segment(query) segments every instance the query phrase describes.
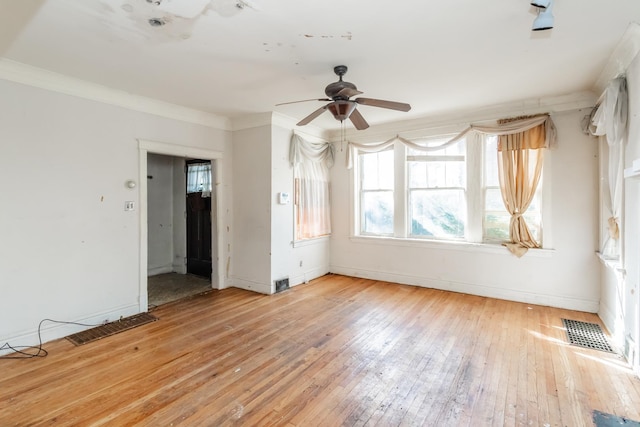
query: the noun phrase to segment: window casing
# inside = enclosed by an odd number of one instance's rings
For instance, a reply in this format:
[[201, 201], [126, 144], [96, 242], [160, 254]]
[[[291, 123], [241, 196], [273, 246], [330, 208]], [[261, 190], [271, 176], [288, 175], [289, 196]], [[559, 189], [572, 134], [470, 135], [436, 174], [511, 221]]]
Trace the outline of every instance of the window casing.
[[[498, 180], [497, 151], [497, 137], [489, 136], [481, 140], [468, 138], [440, 150], [426, 152], [415, 150], [397, 142], [391, 150], [375, 153], [358, 152], [358, 161], [355, 169], [357, 196], [356, 210], [356, 234], [364, 236], [375, 236], [401, 238], [500, 244], [509, 240], [510, 216], [504, 206]], [[542, 181], [534, 199], [524, 216], [537, 241], [542, 242]], [[436, 147], [448, 140], [450, 136], [446, 135], [422, 141], [429, 146]]]

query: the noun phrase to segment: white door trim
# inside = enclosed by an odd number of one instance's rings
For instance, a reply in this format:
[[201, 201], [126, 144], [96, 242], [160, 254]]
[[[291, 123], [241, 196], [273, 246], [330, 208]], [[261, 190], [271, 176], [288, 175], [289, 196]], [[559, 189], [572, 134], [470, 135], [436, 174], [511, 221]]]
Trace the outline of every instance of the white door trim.
[[[188, 158], [194, 158], [214, 161], [223, 159], [223, 152], [184, 146], [162, 142], [138, 139], [139, 155], [139, 192], [140, 200], [139, 204], [140, 236], [139, 247], [140, 251], [139, 282], [139, 306], [140, 312], [148, 311], [147, 271], [148, 255], [147, 176], [147, 154], [151, 153]], [[215, 190], [216, 196], [216, 224], [211, 230], [217, 234], [212, 236], [212, 242], [216, 240], [218, 257], [215, 261], [217, 268], [217, 277], [212, 279], [212, 286], [217, 289], [225, 288], [221, 253], [223, 253], [221, 214], [224, 210], [222, 192], [222, 170], [220, 162], [216, 162]]]

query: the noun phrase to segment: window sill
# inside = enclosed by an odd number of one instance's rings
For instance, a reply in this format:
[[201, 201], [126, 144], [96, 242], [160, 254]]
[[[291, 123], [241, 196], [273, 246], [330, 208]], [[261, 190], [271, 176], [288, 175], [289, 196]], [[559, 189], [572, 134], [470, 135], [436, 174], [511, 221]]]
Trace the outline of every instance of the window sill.
[[294, 248], [298, 247], [302, 247], [315, 245], [320, 244], [324, 242], [328, 242], [331, 236], [329, 235], [325, 235], [327, 236], [322, 236], [320, 237], [301, 240], [293, 241], [293, 246]]
[[[475, 252], [514, 256], [508, 249], [500, 244], [460, 242], [450, 241], [443, 241], [416, 239], [371, 236], [351, 236], [350, 240], [355, 243], [371, 244], [408, 247], [471, 252]], [[548, 258], [552, 257], [555, 252], [553, 249], [530, 249], [524, 257]]]
[[620, 258], [618, 257], [615, 258], [606, 256], [600, 252], [596, 252], [596, 254], [599, 259], [604, 266], [611, 269], [624, 274], [626, 271], [622, 266]]

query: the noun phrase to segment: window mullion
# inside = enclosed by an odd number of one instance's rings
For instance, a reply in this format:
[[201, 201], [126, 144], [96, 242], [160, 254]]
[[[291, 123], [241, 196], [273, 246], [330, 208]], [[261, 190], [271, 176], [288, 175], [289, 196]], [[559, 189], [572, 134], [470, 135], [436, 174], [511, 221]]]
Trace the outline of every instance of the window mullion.
[[467, 234], [466, 239], [470, 242], [481, 242], [483, 233], [483, 198], [484, 172], [482, 167], [483, 161], [483, 149], [484, 137], [477, 135], [468, 139], [467, 146], [467, 186], [466, 190], [467, 210]]
[[406, 224], [407, 218], [407, 212], [406, 214], [407, 205], [406, 170], [406, 148], [404, 144], [396, 142], [394, 146], [394, 237], [407, 237], [407, 228]]

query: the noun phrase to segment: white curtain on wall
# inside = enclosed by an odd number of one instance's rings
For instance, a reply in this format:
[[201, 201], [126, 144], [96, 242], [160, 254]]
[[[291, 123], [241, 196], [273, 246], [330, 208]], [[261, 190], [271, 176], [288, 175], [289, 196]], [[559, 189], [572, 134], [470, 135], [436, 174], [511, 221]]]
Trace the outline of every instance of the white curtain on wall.
[[333, 146], [327, 142], [309, 142], [294, 132], [290, 147], [290, 162], [294, 169], [294, 199], [296, 228], [295, 233], [295, 240], [301, 240], [324, 236], [331, 234], [329, 169], [334, 165], [334, 153]]
[[607, 144], [608, 152], [608, 163], [604, 165], [606, 169], [605, 173], [607, 184], [604, 188], [603, 203], [610, 216], [607, 220], [608, 233], [603, 240], [600, 250], [605, 257], [618, 258], [619, 252], [620, 222], [619, 218], [622, 207], [623, 165], [623, 156], [627, 133], [628, 103], [626, 77], [619, 77], [610, 82], [601, 98], [601, 102], [592, 117], [590, 130], [592, 134], [599, 137], [601, 144]]
[[211, 168], [211, 163], [205, 164], [189, 164], [187, 168], [187, 193], [203, 192], [203, 197], [210, 196], [212, 187]]

